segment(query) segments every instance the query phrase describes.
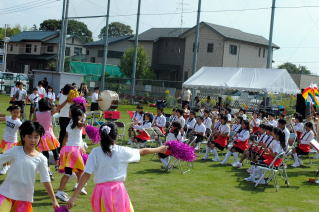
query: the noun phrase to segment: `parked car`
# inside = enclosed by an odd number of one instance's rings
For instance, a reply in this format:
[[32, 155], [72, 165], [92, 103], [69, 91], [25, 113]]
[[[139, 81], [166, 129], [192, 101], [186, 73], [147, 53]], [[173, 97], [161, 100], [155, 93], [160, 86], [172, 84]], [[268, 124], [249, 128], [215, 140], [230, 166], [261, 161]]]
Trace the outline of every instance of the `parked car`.
[[9, 94], [12, 86], [14, 86], [17, 81], [20, 81], [24, 83], [25, 85], [25, 89], [28, 90], [29, 88], [29, 79], [28, 75], [20, 73], [2, 72], [0, 72], [0, 92], [4, 92], [8, 94]]

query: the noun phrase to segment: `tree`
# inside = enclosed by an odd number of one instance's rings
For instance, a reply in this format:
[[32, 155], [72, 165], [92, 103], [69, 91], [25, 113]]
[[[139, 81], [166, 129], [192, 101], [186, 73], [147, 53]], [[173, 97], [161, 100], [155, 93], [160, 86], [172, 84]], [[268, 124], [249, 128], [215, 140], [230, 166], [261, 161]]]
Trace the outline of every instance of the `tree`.
[[288, 62], [287, 62], [283, 64], [278, 66], [279, 69], [286, 69], [289, 73], [294, 74], [304, 74], [308, 75], [311, 74], [310, 70], [305, 66], [296, 66], [295, 64]]
[[[108, 28], [109, 36], [112, 37], [117, 37], [127, 35], [132, 35], [133, 31], [131, 28], [131, 26], [123, 24], [124, 23], [116, 22], [111, 22], [113, 23], [109, 24], [109, 30]], [[103, 27], [100, 32], [99, 37], [101, 39], [105, 36], [106, 32], [106, 27]]]
[[6, 34], [6, 37], [10, 37], [21, 32], [21, 26], [19, 25], [15, 25], [17, 26], [10, 28], [12, 27], [8, 27], [6, 30], [6, 33], [5, 32], [5, 28], [0, 28], [0, 40], [3, 40], [5, 35]]
[[[82, 22], [74, 20], [70, 20], [68, 21], [67, 34], [69, 35], [73, 35], [78, 37], [84, 41], [87, 42], [89, 42], [93, 40], [92, 37], [92, 33], [88, 28], [86, 24]], [[52, 31], [61, 30], [62, 22], [61, 20], [51, 19], [50, 19], [43, 21], [40, 25], [40, 26], [39, 30], [48, 31]]]
[[[137, 59], [136, 78], [141, 79], [153, 79], [154, 77], [154, 72], [151, 70], [149, 60], [143, 48], [138, 48]], [[120, 61], [120, 68], [123, 73], [128, 77], [131, 78], [132, 76], [132, 69], [134, 53], [134, 48], [130, 48], [125, 52]]]

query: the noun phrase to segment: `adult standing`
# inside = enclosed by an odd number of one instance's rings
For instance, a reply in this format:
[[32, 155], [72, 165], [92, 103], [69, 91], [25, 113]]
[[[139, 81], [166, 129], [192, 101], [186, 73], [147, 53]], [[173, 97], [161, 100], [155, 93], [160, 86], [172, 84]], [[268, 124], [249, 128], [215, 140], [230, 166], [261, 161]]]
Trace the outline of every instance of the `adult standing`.
[[185, 89], [187, 90], [184, 90], [182, 97], [182, 107], [183, 109], [185, 105], [189, 105], [190, 103], [192, 94], [190, 89]]
[[70, 84], [66, 84], [62, 90], [62, 92], [59, 99], [59, 104], [57, 107], [57, 108], [59, 112], [59, 121], [60, 129], [59, 138], [60, 146], [59, 150], [61, 149], [65, 135], [66, 135], [66, 129], [70, 121], [69, 112], [71, 104], [72, 103], [67, 102], [68, 95], [69, 93], [73, 88]]

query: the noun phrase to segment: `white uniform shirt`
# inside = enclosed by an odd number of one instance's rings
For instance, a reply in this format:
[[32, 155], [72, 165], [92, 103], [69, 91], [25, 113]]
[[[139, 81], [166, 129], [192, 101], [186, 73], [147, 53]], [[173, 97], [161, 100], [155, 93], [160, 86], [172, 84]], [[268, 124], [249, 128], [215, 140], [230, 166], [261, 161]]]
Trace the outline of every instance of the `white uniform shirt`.
[[23, 149], [23, 146], [17, 146], [12, 148], [0, 155], [0, 164], [2, 165], [8, 162], [11, 163], [10, 169], [8, 171], [6, 178], [0, 186], [0, 194], [10, 199], [24, 201], [33, 202], [34, 184], [35, 184], [36, 174], [38, 171], [40, 174], [40, 180], [42, 183], [46, 182], [50, 182], [50, 179], [48, 171], [47, 161], [46, 157], [39, 153], [38, 155], [33, 157], [26, 155]]
[[30, 94], [28, 98], [31, 103], [33, 104], [37, 104], [40, 98], [38, 94], [31, 93], [33, 94]]
[[47, 94], [47, 98], [48, 98], [54, 102], [56, 100], [55, 93], [53, 92], [48, 92]]
[[259, 143], [262, 142], [260, 143], [265, 143], [268, 138], [268, 135], [265, 133], [263, 133], [259, 138], [258, 136], [257, 142]]
[[139, 130], [148, 129], [146, 128], [151, 128], [152, 127], [152, 123], [147, 121], [148, 122], [145, 122], [141, 125], [134, 125], [133, 128]]
[[269, 150], [270, 148], [274, 154], [275, 153], [279, 154], [283, 152], [283, 150], [281, 146], [279, 141], [275, 140], [273, 140], [269, 146]]
[[177, 116], [177, 119], [175, 121], [180, 123], [182, 128], [184, 127], [186, 122], [183, 116], [182, 116], [178, 118]]
[[181, 133], [180, 131], [177, 136], [177, 138], [174, 133], [169, 132], [166, 137], [166, 141], [179, 141], [183, 142], [184, 138]]
[[139, 112], [134, 112], [134, 114], [132, 118], [133, 123], [134, 121], [138, 121], [137, 122], [142, 124], [143, 122], [144, 117], [144, 113], [140, 114]]
[[156, 116], [153, 122], [153, 126], [159, 127], [162, 128], [166, 126], [166, 118], [163, 114], [159, 116]]
[[304, 130], [304, 124], [300, 122], [298, 123], [296, 123], [293, 128], [294, 128], [295, 131], [299, 132], [303, 132]]
[[230, 127], [226, 124], [222, 125], [220, 125], [218, 131], [222, 134], [224, 134], [229, 135], [230, 131]]
[[301, 144], [305, 144], [309, 145], [310, 143], [310, 141], [314, 139], [314, 132], [311, 130], [307, 132], [304, 132], [300, 142]]
[[207, 129], [211, 129], [212, 123], [212, 121], [210, 117], [205, 117], [204, 120], [204, 122], [203, 122]]
[[98, 101], [99, 96], [98, 98], [98, 93], [95, 92], [93, 93], [91, 99], [92, 97], [92, 103], [97, 103]]
[[204, 136], [206, 131], [206, 126], [202, 123], [203, 124], [198, 125], [200, 124], [196, 124], [194, 131], [197, 133], [203, 133]]
[[194, 118], [190, 119], [192, 118], [187, 118], [186, 122], [187, 128], [187, 129], [192, 130], [193, 130], [196, 124], [196, 119]]
[[83, 146], [82, 133], [82, 129], [78, 127], [76, 127], [73, 129], [71, 128], [72, 122], [73, 124], [72, 119], [66, 129], [66, 131], [68, 134], [68, 136], [66, 146], [78, 146], [82, 147]]
[[11, 98], [15, 96], [17, 91], [19, 90], [19, 88], [15, 86], [11, 88], [10, 95]]
[[191, 91], [188, 89], [184, 91], [182, 100], [185, 101], [190, 101], [191, 97]]
[[250, 135], [249, 131], [247, 130], [241, 130], [241, 131], [237, 136], [237, 140], [245, 142], [243, 141], [245, 141], [249, 139]]
[[273, 126], [273, 127], [277, 127], [278, 124], [276, 120], [275, 119], [273, 120], [268, 121], [268, 123], [266, 124]]
[[261, 122], [260, 119], [256, 118], [258, 119], [253, 120], [253, 118], [250, 122], [250, 126], [253, 127], [259, 127]]
[[[63, 108], [61, 108], [59, 115], [59, 117], [65, 117], [69, 118], [69, 113], [71, 104], [67, 102]], [[59, 103], [60, 105], [64, 103], [67, 99], [68, 96], [66, 95], [61, 94], [60, 98], [59, 99]]]
[[47, 95], [45, 88], [41, 87], [37, 87], [39, 96], [42, 97], [40, 96], [46, 97]]
[[285, 145], [287, 148], [289, 144], [290, 132], [285, 126], [285, 129], [283, 131], [285, 135]]
[[26, 90], [22, 89], [23, 90], [18, 89], [16, 93], [17, 95], [18, 93], [16, 100], [17, 101], [25, 101], [25, 99], [27, 95], [27, 94]]
[[242, 114], [242, 116], [243, 120], [247, 120], [247, 115], [246, 114]]
[[13, 120], [10, 116], [6, 116], [6, 125], [3, 138], [6, 142], [10, 142], [14, 143], [18, 142], [18, 132], [20, 125], [21, 127], [22, 121], [21, 123], [20, 119]]
[[84, 172], [90, 174], [94, 174], [94, 183], [97, 184], [106, 182], [119, 181], [125, 181], [127, 175], [127, 171], [128, 163], [137, 162], [140, 160], [140, 153], [138, 149], [134, 149], [132, 148], [115, 145], [111, 146], [112, 156], [110, 157], [104, 153], [101, 147], [97, 147], [92, 149], [91, 153], [89, 155], [88, 160], [86, 164]]
[[226, 115], [228, 122], [231, 122], [232, 121], [232, 117], [231, 114], [227, 113], [229, 114]]

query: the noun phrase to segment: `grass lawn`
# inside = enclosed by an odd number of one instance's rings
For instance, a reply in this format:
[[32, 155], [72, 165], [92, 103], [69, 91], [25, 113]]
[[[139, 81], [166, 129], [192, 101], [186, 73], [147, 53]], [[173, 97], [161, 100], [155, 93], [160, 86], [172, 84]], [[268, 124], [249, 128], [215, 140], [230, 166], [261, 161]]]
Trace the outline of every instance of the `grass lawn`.
[[[288, 174], [290, 182], [290, 186], [285, 188], [283, 180], [279, 182], [282, 186], [277, 193], [272, 183], [266, 187], [261, 186], [255, 189], [251, 184], [243, 181], [243, 177], [247, 177], [246, 171], [247, 165], [243, 168], [239, 169], [234, 169], [230, 166], [221, 166], [214, 162], [203, 162], [199, 160], [194, 162], [194, 166], [191, 172], [181, 176], [178, 170], [174, 170], [170, 173], [163, 173], [160, 168], [160, 164], [155, 157], [152, 161], [150, 155], [142, 158], [140, 163], [130, 164], [128, 172], [128, 177], [126, 183], [126, 187], [129, 193], [133, 206], [137, 212], [177, 212], [194, 211], [198, 212], [229, 211], [242, 211], [246, 212], [255, 211], [261, 212], [278, 211], [282, 212], [295, 211], [319, 211], [319, 202], [317, 198], [319, 195], [319, 186], [307, 183], [308, 178], [313, 177], [319, 161], [315, 160], [313, 165], [310, 165], [309, 161], [305, 161], [307, 168], [288, 169]], [[35, 200], [33, 205], [35, 212], [43, 212], [52, 211], [49, 198], [46, 193], [42, 185], [37, 180], [35, 188]], [[93, 183], [90, 179], [87, 189], [89, 195], [80, 197], [76, 203], [78, 205], [71, 211], [82, 212], [91, 211], [90, 201], [90, 197], [93, 187]], [[134, 106], [120, 106], [119, 110], [122, 111], [121, 117], [123, 122], [128, 122], [127, 110], [133, 110]], [[2, 95], [0, 98], [0, 112], [3, 113], [8, 105], [8, 97]], [[54, 189], [57, 189], [61, 175], [55, 172], [55, 179], [53, 182]], [[75, 182], [74, 180], [67, 185], [67, 191], [70, 195]], [[0, 123], [0, 138], [2, 138], [4, 124]], [[154, 109], [147, 108], [148, 111], [154, 111]], [[0, 180], [4, 180], [4, 176], [0, 176]]]

